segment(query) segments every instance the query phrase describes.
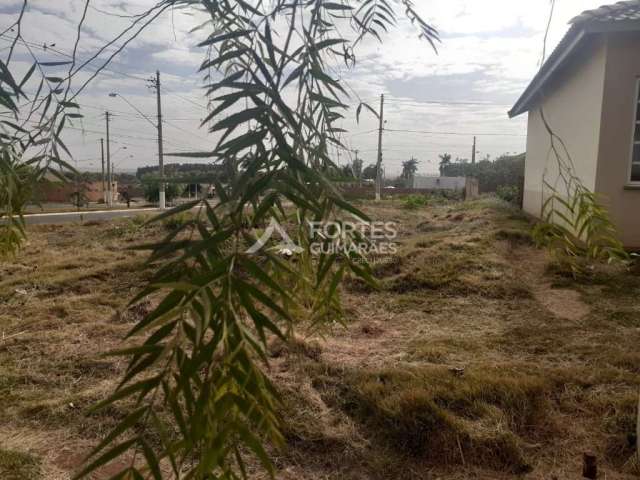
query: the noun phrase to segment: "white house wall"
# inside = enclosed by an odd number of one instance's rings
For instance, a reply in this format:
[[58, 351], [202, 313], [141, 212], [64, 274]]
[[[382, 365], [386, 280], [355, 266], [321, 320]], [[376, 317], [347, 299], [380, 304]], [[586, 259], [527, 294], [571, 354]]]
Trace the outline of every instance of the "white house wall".
[[[606, 49], [604, 41], [598, 41], [586, 47], [568, 64], [557, 75], [557, 79], [546, 87], [544, 101], [533, 107], [529, 113], [527, 148], [525, 167], [524, 210], [532, 215], [540, 216], [543, 202], [543, 191], [546, 199], [550, 190], [543, 186], [543, 179], [561, 188], [562, 182], [558, 176], [557, 162], [551, 150], [551, 138], [545, 126], [540, 113], [541, 105], [548, 123], [556, 134], [564, 143], [575, 168], [575, 172], [585, 186], [593, 190], [596, 184], [596, 179], [606, 60]], [[564, 147], [556, 140], [556, 147], [564, 155]]]
[[626, 246], [636, 248], [640, 247], [640, 190], [628, 187], [632, 139], [635, 110], [637, 82], [640, 77], [640, 32], [609, 33], [607, 45], [606, 77], [604, 95], [600, 152], [596, 189], [609, 208], [610, 213]]

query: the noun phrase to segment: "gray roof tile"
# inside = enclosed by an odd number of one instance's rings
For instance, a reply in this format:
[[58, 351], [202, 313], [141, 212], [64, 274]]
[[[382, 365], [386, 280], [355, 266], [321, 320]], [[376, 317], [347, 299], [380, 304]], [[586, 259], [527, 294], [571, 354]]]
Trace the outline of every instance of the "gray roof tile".
[[626, 0], [610, 5], [605, 5], [593, 10], [587, 10], [570, 21], [572, 25], [581, 25], [586, 23], [599, 22], [612, 22], [632, 20], [640, 20], [640, 0]]

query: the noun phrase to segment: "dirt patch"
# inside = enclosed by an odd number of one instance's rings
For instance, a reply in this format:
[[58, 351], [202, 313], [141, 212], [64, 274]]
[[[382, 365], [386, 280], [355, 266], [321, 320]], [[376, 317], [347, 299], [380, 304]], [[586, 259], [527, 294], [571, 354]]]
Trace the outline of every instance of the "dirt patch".
[[578, 321], [588, 316], [591, 310], [589, 306], [583, 301], [580, 293], [574, 290], [552, 288], [552, 284], [548, 283], [532, 289], [535, 296], [538, 301], [553, 314], [559, 318], [572, 321]]
[[575, 322], [587, 317], [591, 311], [590, 307], [583, 299], [582, 293], [578, 289], [559, 288], [555, 285], [554, 280], [545, 276], [550, 260], [545, 251], [530, 247], [521, 249], [514, 253], [515, 268], [530, 287], [532, 293], [537, 301], [545, 308], [558, 318]]

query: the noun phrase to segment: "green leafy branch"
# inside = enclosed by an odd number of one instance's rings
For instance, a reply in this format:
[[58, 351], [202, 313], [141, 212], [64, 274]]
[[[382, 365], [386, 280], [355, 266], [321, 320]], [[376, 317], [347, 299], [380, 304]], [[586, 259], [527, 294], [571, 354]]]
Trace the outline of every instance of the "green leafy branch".
[[564, 142], [553, 130], [541, 109], [541, 117], [550, 137], [550, 154], [556, 161], [552, 164], [557, 170], [554, 181], [550, 182], [548, 169], [544, 170], [543, 187], [542, 221], [534, 227], [534, 238], [539, 245], [548, 247], [561, 266], [569, 270], [574, 277], [589, 275], [595, 262], [628, 262], [631, 258], [625, 250], [606, 208], [601, 202], [597, 195], [584, 186], [580, 178], [576, 175], [573, 161]]
[[[113, 353], [129, 358], [129, 365], [117, 390], [95, 408], [103, 408], [122, 401], [131, 413], [97, 446], [77, 478], [84, 477], [120, 456], [126, 456], [129, 465], [114, 478], [162, 478], [225, 479], [248, 478], [248, 458], [255, 459], [271, 475], [276, 474], [267, 449], [283, 444], [278, 415], [279, 397], [269, 379], [267, 348], [270, 338], [288, 340], [299, 327], [315, 330], [343, 321], [338, 288], [345, 275], [355, 275], [372, 284], [373, 280], [366, 258], [352, 250], [312, 255], [311, 244], [331, 242], [309, 229], [309, 222], [331, 222], [338, 230], [345, 216], [367, 217], [342, 199], [326, 174], [336, 167], [328, 155], [329, 144], [341, 146], [337, 122], [344, 118], [346, 91], [328, 71], [327, 58], [347, 58], [352, 55], [349, 42], [337, 32], [336, 21], [354, 16], [354, 1], [286, 0], [263, 2], [202, 0], [175, 2], [183, 6], [199, 4], [211, 17], [195, 29], [210, 28], [212, 33], [199, 45], [208, 51], [200, 70], [205, 74], [206, 94], [212, 108], [203, 124], [220, 137], [211, 152], [193, 152], [193, 156], [210, 158], [224, 170], [226, 182], [215, 181], [217, 204], [202, 199], [159, 215], [156, 222], [195, 208], [195, 219], [182, 224], [158, 244], [145, 246], [153, 252], [149, 261], [162, 266], [134, 302], [149, 296], [161, 297], [157, 307], [133, 328], [127, 337], [134, 345]], [[292, 257], [274, 249], [275, 241], [254, 254], [248, 252], [258, 239], [257, 231], [274, 220], [289, 231], [303, 251]], [[343, 239], [347, 244], [363, 242], [360, 234], [351, 233]], [[379, 16], [374, 23], [393, 24]], [[418, 16], [409, 8], [409, 18]], [[428, 29], [431, 40], [437, 36]]]

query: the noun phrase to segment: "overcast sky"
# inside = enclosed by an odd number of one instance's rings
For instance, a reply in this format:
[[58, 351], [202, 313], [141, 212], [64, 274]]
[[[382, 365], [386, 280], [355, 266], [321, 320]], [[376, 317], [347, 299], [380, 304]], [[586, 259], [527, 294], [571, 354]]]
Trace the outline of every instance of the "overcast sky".
[[[388, 175], [398, 173], [402, 161], [413, 156], [420, 160], [420, 173], [436, 173], [439, 153], [449, 152], [455, 157], [470, 158], [473, 134], [478, 136], [479, 158], [525, 151], [526, 117], [509, 120], [506, 113], [539, 67], [544, 34], [549, 12], [549, 0], [416, 0], [417, 10], [441, 32], [442, 42], [436, 55], [426, 42], [417, 39], [417, 33], [405, 20], [387, 36], [383, 45], [371, 40], [356, 51], [358, 63], [352, 72], [339, 67], [334, 72], [349, 86], [354, 106], [360, 99], [377, 106], [381, 92], [386, 95], [384, 149], [384, 161]], [[86, 118], [65, 132], [65, 139], [80, 170], [100, 170], [99, 138], [104, 137], [104, 110], [114, 113], [111, 130], [113, 161], [118, 172], [158, 162], [154, 128], [121, 98], [109, 98], [108, 92], [118, 92], [151, 118], [155, 115], [155, 98], [144, 81], [158, 69], [162, 72], [165, 152], [212, 149], [213, 139], [198, 125], [206, 110], [198, 69], [203, 53], [195, 47], [200, 38], [187, 32], [199, 22], [196, 17], [177, 11], [164, 14], [125, 50], [78, 98]], [[71, 52], [84, 0], [31, 0], [23, 24], [23, 35], [40, 61], [62, 61]], [[93, 0], [83, 30], [79, 58], [84, 60], [128, 26], [132, 20], [117, 15], [139, 13], [154, 4], [156, 0]], [[375, 162], [377, 140], [375, 119], [365, 116], [357, 125], [353, 108], [343, 126], [349, 131], [343, 140], [368, 163]], [[567, 31], [567, 21], [584, 10], [598, 7], [603, 0], [558, 0], [550, 33], [549, 48], [553, 48]], [[0, 5], [0, 31], [5, 30], [15, 19], [23, 0], [1, 0]], [[14, 66], [26, 70], [31, 63], [25, 46], [20, 46]], [[0, 55], [4, 55], [13, 35], [8, 31], [0, 40]], [[349, 162], [349, 155], [344, 152], [334, 158], [342, 164]], [[92, 72], [88, 70], [74, 83], [78, 87]]]

